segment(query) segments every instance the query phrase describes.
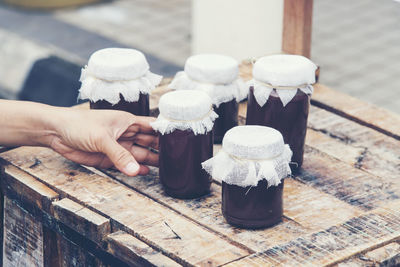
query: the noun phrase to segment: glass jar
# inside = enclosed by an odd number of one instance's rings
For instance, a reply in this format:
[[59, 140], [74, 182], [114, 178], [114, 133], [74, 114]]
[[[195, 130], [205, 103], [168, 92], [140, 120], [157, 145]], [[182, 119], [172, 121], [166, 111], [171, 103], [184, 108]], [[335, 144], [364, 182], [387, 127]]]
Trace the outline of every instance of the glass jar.
[[253, 78], [250, 82], [246, 121], [246, 125], [262, 125], [274, 128], [282, 133], [285, 143], [288, 143], [293, 152], [292, 162], [291, 167], [293, 172], [297, 172], [302, 165], [303, 159], [305, 139], [307, 128], [307, 121], [309, 112], [310, 98], [313, 91], [312, 85], [315, 81], [315, 75], [316, 65], [306, 58], [301, 56], [289, 55], [275, 55], [261, 58], [255, 64], [253, 70]]
[[211, 100], [207, 94], [201, 91], [189, 90], [181, 90], [167, 93], [160, 98], [159, 108], [160, 114], [155, 122], [151, 123], [153, 128], [160, 133], [159, 142], [159, 170], [160, 180], [166, 193], [171, 196], [179, 198], [194, 198], [206, 195], [210, 192], [211, 178], [202, 168], [200, 163], [212, 157], [213, 153], [213, 137], [212, 130], [214, 121], [217, 115], [213, 110]]
[[271, 226], [281, 222], [283, 214], [283, 192], [284, 180], [277, 186], [272, 186], [268, 187], [267, 181], [261, 180], [255, 187], [251, 186], [243, 187], [222, 182], [222, 212], [227, 222], [233, 225], [246, 228], [261, 228]]
[[120, 95], [120, 101], [116, 104], [114, 105], [105, 100], [100, 100], [96, 102], [94, 102], [90, 101], [90, 108], [93, 109], [109, 109], [120, 110], [128, 112], [135, 115], [144, 116], [149, 116], [149, 95], [147, 94], [140, 93], [138, 101], [134, 102], [130, 102], [126, 101], [122, 95]]
[[90, 100], [90, 108], [95, 109], [110, 109], [126, 111], [136, 115], [145, 116], [149, 116], [149, 94], [160, 82], [162, 78], [161, 76], [154, 74], [149, 71], [149, 66], [145, 57], [141, 52], [133, 49], [117, 48], [107, 48], [95, 52], [90, 58], [87, 66], [82, 71], [81, 79], [82, 85], [80, 89], [80, 98]]
[[205, 92], [211, 97], [215, 110], [219, 117], [215, 122], [214, 129], [214, 143], [221, 143], [223, 137], [226, 132], [233, 127], [238, 125], [238, 102], [244, 99], [248, 93], [242, 80], [238, 77], [239, 71], [239, 66], [236, 60], [227, 56], [215, 54], [199, 54], [188, 58], [186, 62], [184, 71], [178, 72], [171, 83], [167, 88], [179, 90], [200, 90]]
[[279, 131], [269, 127], [261, 126], [237, 126], [228, 131], [225, 136], [222, 143], [222, 149], [212, 158], [206, 161], [202, 164], [203, 168], [209, 172], [214, 178], [220, 178], [222, 181], [222, 212], [227, 222], [238, 227], [249, 228], [261, 228], [270, 226], [280, 222], [283, 214], [283, 179], [292, 174], [289, 165], [292, 154], [289, 146], [284, 144], [283, 138]]

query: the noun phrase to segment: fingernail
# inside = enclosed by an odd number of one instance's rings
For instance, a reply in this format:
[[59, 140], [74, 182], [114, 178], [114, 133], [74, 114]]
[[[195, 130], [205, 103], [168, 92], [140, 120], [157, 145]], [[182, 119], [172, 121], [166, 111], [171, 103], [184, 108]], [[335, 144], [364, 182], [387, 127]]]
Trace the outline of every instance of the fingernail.
[[138, 170], [139, 169], [139, 165], [138, 164], [134, 162], [130, 162], [126, 167], [125, 169], [126, 173], [131, 175], [135, 174]]

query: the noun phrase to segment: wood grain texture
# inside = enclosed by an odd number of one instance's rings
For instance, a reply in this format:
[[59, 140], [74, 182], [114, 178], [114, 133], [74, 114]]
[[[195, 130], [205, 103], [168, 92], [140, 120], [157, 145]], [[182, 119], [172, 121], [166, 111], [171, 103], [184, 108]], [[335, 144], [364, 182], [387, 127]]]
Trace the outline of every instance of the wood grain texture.
[[[166, 255], [183, 264], [204, 265], [202, 264], [220, 265], [248, 255], [248, 251], [234, 245], [215, 234], [170, 210], [158, 203], [108, 178], [97, 175], [78, 165], [66, 160], [51, 150], [43, 148], [25, 147], [3, 153], [1, 156], [8, 161], [18, 165], [22, 169], [31, 173], [41, 181], [55, 190], [63, 197], [67, 197], [99, 213], [108, 218], [118, 227], [122, 227], [127, 231], [158, 250], [162, 251]], [[37, 158], [42, 163], [33, 168], [29, 168]], [[180, 238], [177, 238], [174, 232], [178, 233]]]
[[230, 226], [225, 220], [221, 213], [221, 186], [217, 184], [213, 183], [211, 187], [211, 193], [204, 197], [192, 200], [181, 200], [173, 198], [165, 194], [163, 189], [158, 179], [158, 170], [155, 168], [151, 168], [150, 175], [144, 176], [137, 176], [134, 180], [116, 171], [109, 170], [105, 172], [130, 187], [148, 196], [156, 201], [194, 221], [211, 230], [227, 238], [232, 242], [235, 242], [251, 251], [258, 251], [263, 250], [275, 244], [286, 242], [301, 234], [305, 233], [309, 230], [292, 220], [285, 218], [283, 222], [277, 225], [273, 228], [269, 228], [261, 231], [250, 231]]
[[368, 127], [372, 128], [396, 139], [400, 141], [400, 115], [369, 103], [364, 102], [358, 99], [330, 88], [321, 84], [317, 84], [314, 86], [315, 90], [312, 99], [312, 104], [320, 107], [344, 117], [348, 118]]
[[54, 191], [27, 173], [19, 169], [14, 166], [8, 164], [4, 166], [3, 174], [1, 178], [2, 189], [6, 191], [10, 190], [23, 197], [27, 200], [31, 202], [36, 204], [36, 206], [45, 211], [49, 211], [50, 209], [51, 202], [59, 198], [59, 195]]
[[5, 196], [4, 205], [4, 233], [3, 266], [7, 267], [20, 266], [44, 266], [43, 251], [43, 237], [42, 224], [38, 221], [12, 200], [6, 197]]
[[139, 240], [133, 236], [123, 231], [118, 231], [108, 235], [106, 240], [107, 244], [107, 251], [126, 262], [131, 266], [160, 266], [171, 267], [182, 266], [161, 253], [148, 246], [147, 244]]
[[63, 236], [57, 233], [56, 234], [57, 238], [57, 242], [56, 244], [58, 248], [59, 252], [59, 257], [58, 262], [60, 267], [80, 266], [84, 267], [88, 266], [95, 267], [101, 267], [110, 266], [101, 262], [96, 256], [89, 252], [77, 244], [67, 239]]
[[[11, 150], [0, 154], [7, 161], [5, 165], [7, 186], [12, 190], [30, 196], [29, 201], [45, 209], [47, 203], [59, 198], [64, 198], [54, 204], [59, 215], [53, 215], [90, 240], [100, 241], [105, 235], [92, 237], [101, 230], [94, 229], [107, 220], [117, 232], [109, 235], [104, 243], [106, 251], [132, 266], [142, 261], [156, 266], [165, 259], [170, 265], [181, 264], [185, 265], [274, 266], [334, 265], [340, 262], [357, 263], [361, 261], [383, 264], [396, 263], [399, 257], [395, 241], [400, 240], [400, 179], [400, 141], [393, 138], [392, 130], [380, 130], [335, 111], [331, 112], [328, 107], [312, 105], [310, 112], [304, 163], [301, 173], [286, 180], [284, 190], [284, 219], [282, 223], [267, 229], [252, 231], [235, 228], [226, 223], [220, 212], [221, 190], [219, 181], [213, 181], [211, 195], [195, 200], [179, 200], [167, 196], [159, 183], [157, 169], [151, 168], [150, 175], [131, 178], [112, 170], [105, 171], [111, 178], [96, 170], [96, 173], [62, 158], [49, 149], [25, 147]], [[90, 253], [70, 240], [57, 237], [58, 261], [62, 267], [83, 261], [89, 265], [102, 265], [95, 254]], [[151, 100], [152, 114], [156, 116], [158, 99], [167, 90], [165, 84], [158, 88]], [[240, 103], [240, 122], [244, 123], [246, 103]], [[251, 76], [251, 68], [241, 68], [241, 75], [247, 79]], [[83, 225], [88, 222], [92, 225], [82, 231], [73, 225]], [[42, 244], [54, 237], [46, 238], [47, 234], [43, 232]], [[52, 198], [48, 190], [58, 195]], [[216, 146], [213, 151], [217, 152], [220, 146]]]
[[341, 224], [332, 226], [322, 231], [300, 237], [285, 244], [273, 247], [261, 253], [254, 254], [245, 258], [227, 265], [228, 266], [258, 266], [261, 262], [267, 265], [280, 266], [325, 266], [334, 264], [342, 261], [360, 252], [369, 250], [371, 247], [383, 245], [393, 240], [398, 239], [400, 234], [399, 213], [397, 207], [393, 210], [379, 209], [361, 216], [353, 218]]
[[55, 218], [59, 220], [87, 238], [97, 243], [101, 243], [104, 237], [108, 235], [111, 231], [110, 220], [96, 213], [73, 201], [67, 198], [63, 199], [52, 203], [52, 214]]
[[397, 180], [400, 176], [400, 142], [393, 138], [388, 138], [387, 135], [340, 116], [317, 107], [312, 106], [309, 118], [306, 144], [330, 155], [357, 168], [379, 177], [392, 180]]
[[289, 54], [293, 54], [302, 55], [306, 57], [310, 57], [311, 48], [312, 14], [313, 4], [313, 0], [284, 0], [283, 32], [282, 43], [282, 51]]

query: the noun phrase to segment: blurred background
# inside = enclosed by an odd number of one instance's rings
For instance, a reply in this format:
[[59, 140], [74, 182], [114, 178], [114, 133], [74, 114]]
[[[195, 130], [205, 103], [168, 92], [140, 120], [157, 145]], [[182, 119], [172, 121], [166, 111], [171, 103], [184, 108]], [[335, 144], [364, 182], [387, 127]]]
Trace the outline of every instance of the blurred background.
[[[29, 100], [61, 106], [70, 106], [76, 103], [80, 71], [94, 51], [107, 47], [132, 47], [145, 52], [153, 72], [166, 76], [173, 76], [175, 72], [182, 69], [186, 58], [191, 54], [205, 52], [216, 52], [233, 56], [240, 60], [280, 52], [282, 31], [283, 0], [123, 0], [107, 1], [85, 0], [0, 0], [0, 98]], [[400, 114], [400, 2], [392, 0], [314, 0], [312, 34], [311, 59], [321, 67], [320, 82], [338, 90]]]

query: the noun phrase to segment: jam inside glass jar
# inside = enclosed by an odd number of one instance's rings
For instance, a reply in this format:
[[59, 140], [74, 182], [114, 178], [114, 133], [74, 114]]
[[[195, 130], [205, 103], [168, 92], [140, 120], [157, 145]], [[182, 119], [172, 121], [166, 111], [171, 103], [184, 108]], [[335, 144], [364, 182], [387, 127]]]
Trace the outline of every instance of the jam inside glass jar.
[[267, 187], [268, 183], [266, 180], [259, 181], [257, 186], [253, 187], [250, 186], [244, 187], [228, 184], [222, 181], [222, 212], [227, 222], [233, 225], [245, 228], [260, 228], [272, 226], [282, 221], [283, 209], [283, 186], [284, 180], [277, 186], [273, 186]]
[[191, 130], [174, 130], [172, 133], [160, 135], [159, 146], [159, 151], [160, 155], [159, 162], [159, 176], [166, 193], [171, 196], [179, 198], [196, 198], [208, 194], [210, 191], [211, 180], [210, 175], [200, 166], [202, 162], [212, 157], [213, 153], [213, 136], [212, 131], [204, 134], [195, 135]]
[[117, 104], [113, 105], [107, 101], [105, 100], [100, 100], [96, 102], [90, 102], [90, 108], [93, 109], [104, 109], [119, 110], [128, 112], [135, 115], [142, 116], [149, 116], [149, 95], [140, 93], [139, 98], [137, 102], [129, 102], [125, 101], [124, 97], [120, 94], [120, 100]]
[[271, 127], [277, 129], [283, 136], [284, 142], [288, 144], [293, 152], [291, 168], [295, 174], [301, 166], [303, 161], [303, 157], [308, 115], [309, 114], [310, 96], [297, 89], [297, 92], [294, 98], [284, 107], [277, 93], [273, 90], [270, 95], [267, 102], [261, 107], [256, 100], [254, 96], [254, 90], [251, 86], [248, 99], [246, 125], [261, 125]]
[[227, 131], [234, 127], [238, 125], [238, 104], [235, 99], [232, 100], [228, 102], [222, 103], [221, 103], [218, 108], [213, 109], [218, 115], [219, 117], [215, 120], [214, 127], [214, 142], [217, 143], [221, 143], [224, 136]]

